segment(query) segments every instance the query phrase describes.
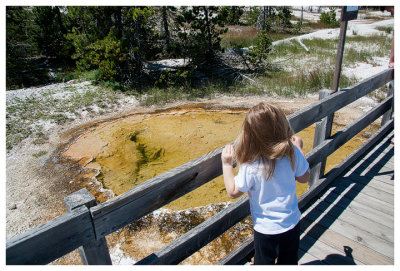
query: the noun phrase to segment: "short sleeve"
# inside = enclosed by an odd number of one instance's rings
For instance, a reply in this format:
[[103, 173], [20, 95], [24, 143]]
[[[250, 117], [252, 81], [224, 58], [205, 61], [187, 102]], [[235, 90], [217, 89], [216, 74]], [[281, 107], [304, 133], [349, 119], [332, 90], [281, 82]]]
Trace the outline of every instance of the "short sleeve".
[[295, 161], [296, 159], [295, 168], [295, 176], [298, 177], [303, 176], [309, 168], [309, 164], [297, 146], [294, 146], [295, 152]]
[[247, 173], [249, 168], [248, 165], [243, 165], [239, 168], [239, 172], [238, 173], [235, 177], [235, 185], [238, 190], [244, 193], [248, 192], [252, 186], [252, 178]]

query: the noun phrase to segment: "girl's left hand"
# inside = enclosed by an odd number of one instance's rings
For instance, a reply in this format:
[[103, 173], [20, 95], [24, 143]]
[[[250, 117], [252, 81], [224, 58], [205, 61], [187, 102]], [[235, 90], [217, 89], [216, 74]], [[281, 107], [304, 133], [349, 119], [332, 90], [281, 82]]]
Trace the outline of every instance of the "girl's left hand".
[[229, 144], [230, 145], [226, 145], [222, 152], [221, 157], [222, 163], [224, 167], [224, 165], [228, 165], [232, 166], [233, 165], [234, 155], [234, 150], [233, 145]]

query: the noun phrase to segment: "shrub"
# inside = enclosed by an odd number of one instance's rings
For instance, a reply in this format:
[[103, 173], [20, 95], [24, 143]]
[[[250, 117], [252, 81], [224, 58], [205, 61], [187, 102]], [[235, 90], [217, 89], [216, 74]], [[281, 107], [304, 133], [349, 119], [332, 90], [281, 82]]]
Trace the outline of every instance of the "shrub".
[[250, 57], [250, 62], [257, 67], [258, 66], [262, 65], [262, 64], [267, 58], [272, 49], [272, 40], [266, 31], [262, 31], [258, 36], [258, 38], [255, 46], [251, 47], [249, 55]]
[[336, 27], [340, 25], [339, 21], [336, 20], [336, 13], [335, 8], [331, 7], [329, 12], [322, 12], [320, 18], [320, 22], [331, 26], [334, 27]]

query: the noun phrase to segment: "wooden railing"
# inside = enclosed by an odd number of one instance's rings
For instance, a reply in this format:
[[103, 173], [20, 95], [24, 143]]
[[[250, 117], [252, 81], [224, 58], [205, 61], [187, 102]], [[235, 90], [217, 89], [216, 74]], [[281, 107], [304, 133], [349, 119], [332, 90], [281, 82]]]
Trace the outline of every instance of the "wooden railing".
[[[93, 196], [85, 189], [76, 192], [65, 199], [68, 212], [42, 225], [7, 240], [6, 247], [6, 264], [47, 264], [78, 248], [83, 264], [111, 264], [105, 236], [131, 223], [208, 182], [222, 174], [220, 158], [222, 147], [215, 150], [143, 183], [123, 194], [109, 201], [97, 205]], [[288, 120], [296, 133], [317, 122], [314, 147], [306, 156], [313, 173], [312, 181], [307, 191], [299, 199], [299, 207], [302, 208], [334, 179], [340, 175], [346, 167], [356, 160], [368, 148], [394, 127], [393, 121], [390, 117], [393, 107], [393, 92], [389, 91], [386, 99], [365, 115], [332, 136], [326, 135], [325, 129], [331, 125], [331, 115], [341, 108], [353, 102], [394, 79], [394, 69], [388, 69], [353, 86], [327, 96], [313, 104], [288, 116]], [[156, 252], [141, 260], [136, 264], [178, 264], [250, 214], [248, 197], [244, 196], [226, 208]], [[384, 114], [381, 129], [359, 148], [328, 173], [323, 175], [324, 161], [329, 155], [382, 115]], [[219, 263], [222, 264], [240, 264], [252, 250], [252, 236]]]

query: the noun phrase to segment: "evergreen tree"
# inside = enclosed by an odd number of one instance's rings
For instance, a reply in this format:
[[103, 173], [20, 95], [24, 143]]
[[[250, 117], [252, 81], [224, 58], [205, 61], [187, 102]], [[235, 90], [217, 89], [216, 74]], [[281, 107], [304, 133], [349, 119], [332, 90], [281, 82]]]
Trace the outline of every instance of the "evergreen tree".
[[71, 54], [72, 47], [70, 45], [67, 41], [65, 37], [67, 33], [67, 28], [63, 25], [65, 24], [64, 19], [59, 7], [55, 6], [39, 6], [32, 9], [35, 26], [33, 33], [33, 38], [41, 54], [46, 56], [59, 58], [60, 59], [67, 59]]
[[227, 29], [223, 29], [225, 21], [222, 12], [220, 15], [221, 8], [216, 6], [194, 6], [192, 7], [181, 7], [180, 12], [176, 19], [180, 27], [179, 37], [180, 37], [182, 44], [184, 57], [185, 56], [192, 59], [197, 64], [208, 62], [215, 56], [215, 52], [222, 50], [220, 44], [221, 39], [219, 36], [227, 31]]

